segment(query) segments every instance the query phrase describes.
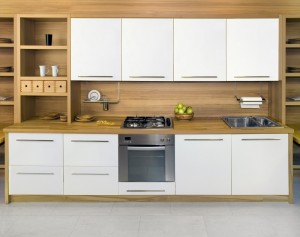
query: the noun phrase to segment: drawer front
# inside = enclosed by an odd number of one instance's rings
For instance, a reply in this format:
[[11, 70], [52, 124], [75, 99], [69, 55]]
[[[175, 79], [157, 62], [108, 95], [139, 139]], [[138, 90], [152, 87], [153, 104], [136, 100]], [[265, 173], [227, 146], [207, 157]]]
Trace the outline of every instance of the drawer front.
[[56, 81], [55, 86], [55, 92], [62, 93], [67, 92], [66, 85], [66, 81]]
[[142, 182], [119, 182], [119, 195], [175, 195], [175, 182], [146, 182], [148, 183]]
[[44, 81], [44, 92], [51, 93], [55, 92], [55, 81]]
[[47, 134], [25, 133], [9, 133], [9, 165], [27, 165], [63, 166], [63, 134]]
[[43, 81], [33, 81], [32, 84], [32, 91], [35, 92], [43, 92]]
[[9, 194], [12, 195], [63, 195], [63, 167], [53, 167], [31, 166], [9, 166]]
[[118, 195], [118, 167], [64, 167], [64, 194], [67, 195]]
[[95, 134], [64, 134], [64, 164], [67, 166], [118, 166], [118, 135], [109, 135], [105, 134], [101, 135]]
[[21, 81], [21, 92], [32, 92], [32, 81]]

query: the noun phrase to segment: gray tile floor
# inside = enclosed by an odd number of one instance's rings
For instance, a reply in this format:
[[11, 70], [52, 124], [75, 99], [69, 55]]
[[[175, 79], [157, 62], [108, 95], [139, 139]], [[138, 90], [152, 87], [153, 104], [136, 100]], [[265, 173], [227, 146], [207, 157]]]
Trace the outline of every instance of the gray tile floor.
[[115, 237], [185, 237], [279, 237], [300, 237], [300, 175], [296, 175], [294, 180], [295, 186], [295, 204], [290, 204], [283, 202], [247, 202], [185, 203], [175, 202], [155, 203], [125, 202], [93, 203], [12, 203], [8, 205], [4, 204], [4, 181], [3, 170], [0, 170], [0, 236], [37, 237]]

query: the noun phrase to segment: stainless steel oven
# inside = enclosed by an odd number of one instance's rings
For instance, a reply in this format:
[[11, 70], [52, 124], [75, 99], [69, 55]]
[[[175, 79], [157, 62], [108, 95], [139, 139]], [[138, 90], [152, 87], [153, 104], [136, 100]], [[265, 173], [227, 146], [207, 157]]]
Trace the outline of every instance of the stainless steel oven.
[[174, 135], [158, 134], [131, 134], [127, 135], [119, 135], [119, 182], [175, 182], [175, 146]]

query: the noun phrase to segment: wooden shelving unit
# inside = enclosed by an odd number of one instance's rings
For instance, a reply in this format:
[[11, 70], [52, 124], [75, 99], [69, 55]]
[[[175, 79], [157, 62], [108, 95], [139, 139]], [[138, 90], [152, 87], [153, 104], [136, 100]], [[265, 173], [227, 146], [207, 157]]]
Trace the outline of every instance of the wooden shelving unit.
[[[69, 77], [70, 65], [70, 34], [70, 16], [67, 14], [23, 14], [17, 16], [17, 90], [18, 105], [17, 122], [22, 122], [38, 118], [44, 114], [50, 112], [55, 112], [68, 115], [68, 122], [71, 122], [70, 109], [70, 81]], [[51, 77], [51, 65], [58, 65], [59, 69], [59, 77]], [[45, 77], [41, 77], [39, 71], [39, 65], [46, 65], [48, 71]], [[52, 34], [52, 45], [47, 46], [45, 37], [46, 34]]]

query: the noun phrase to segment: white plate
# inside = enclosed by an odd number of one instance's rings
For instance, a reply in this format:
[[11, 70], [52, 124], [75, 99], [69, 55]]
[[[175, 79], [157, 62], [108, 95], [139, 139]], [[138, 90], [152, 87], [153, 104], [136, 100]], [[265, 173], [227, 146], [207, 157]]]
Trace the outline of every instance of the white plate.
[[91, 90], [88, 94], [88, 99], [91, 101], [99, 101], [101, 97], [101, 95], [99, 91], [97, 90]]

